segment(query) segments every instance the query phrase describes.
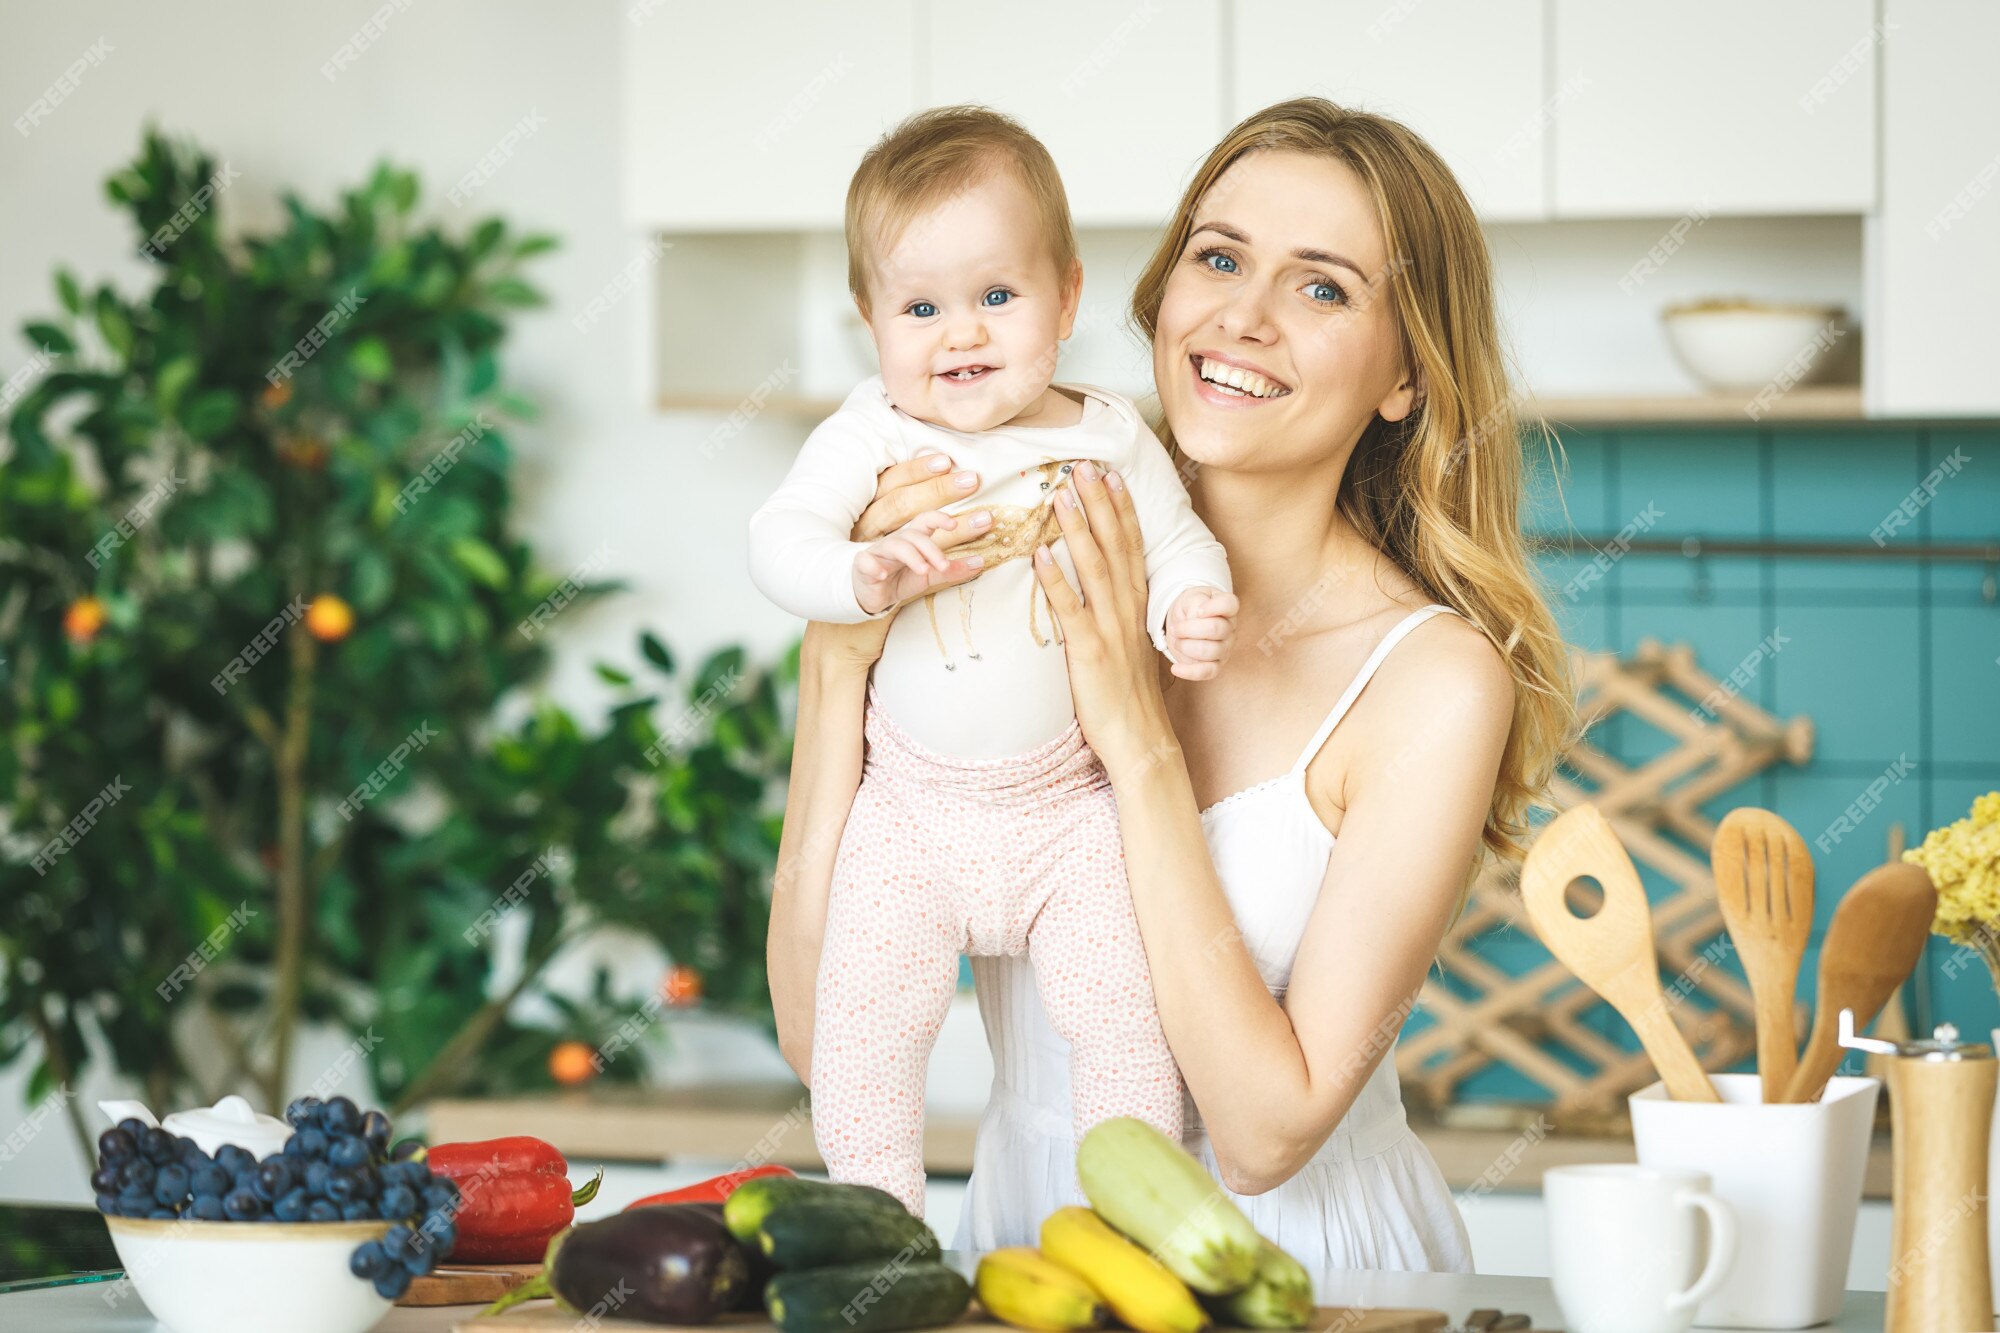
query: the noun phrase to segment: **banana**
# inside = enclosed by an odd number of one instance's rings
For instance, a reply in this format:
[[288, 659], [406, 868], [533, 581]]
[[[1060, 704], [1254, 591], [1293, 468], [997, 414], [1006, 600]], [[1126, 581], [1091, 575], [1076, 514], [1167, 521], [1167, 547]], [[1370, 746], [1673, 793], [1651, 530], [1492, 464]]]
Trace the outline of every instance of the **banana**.
[[1150, 1123], [1131, 1117], [1113, 1117], [1090, 1127], [1078, 1145], [1076, 1163], [1079, 1183], [1091, 1207], [1114, 1228], [1135, 1240], [1192, 1289], [1207, 1295], [1223, 1295], [1248, 1286], [1256, 1270], [1260, 1238], [1250, 1222], [1199, 1161]]
[[1020, 1328], [1057, 1333], [1069, 1333], [1101, 1327], [1109, 1322], [1110, 1312], [1093, 1287], [1076, 1274], [1042, 1256], [1033, 1247], [1019, 1246], [991, 1251], [980, 1258], [974, 1286], [981, 1306], [997, 1319]]
[[1203, 1297], [1203, 1303], [1221, 1323], [1232, 1326], [1261, 1329], [1300, 1329], [1309, 1323], [1316, 1309], [1312, 1280], [1299, 1262], [1270, 1240], [1262, 1236], [1256, 1273], [1249, 1285], [1240, 1291], [1221, 1296]]
[[1056, 1210], [1043, 1221], [1040, 1236], [1041, 1255], [1084, 1279], [1099, 1294], [1119, 1320], [1139, 1333], [1200, 1333], [1211, 1325], [1211, 1319], [1186, 1285], [1156, 1259], [1121, 1235], [1089, 1208], [1071, 1206]]

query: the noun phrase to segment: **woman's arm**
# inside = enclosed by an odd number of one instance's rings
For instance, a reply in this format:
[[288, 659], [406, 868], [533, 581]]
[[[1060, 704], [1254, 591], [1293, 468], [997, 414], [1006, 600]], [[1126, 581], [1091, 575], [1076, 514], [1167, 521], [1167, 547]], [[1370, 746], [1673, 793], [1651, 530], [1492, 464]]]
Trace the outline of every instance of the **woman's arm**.
[[[850, 625], [809, 623], [801, 644], [798, 708], [785, 814], [772, 889], [766, 964], [781, 1053], [802, 1081], [809, 1081], [815, 985], [834, 858], [861, 775], [863, 706], [869, 670], [881, 651], [892, 616]], [[856, 540], [871, 540], [900, 526], [916, 515], [962, 498], [978, 486], [975, 473], [940, 475], [942, 455], [923, 455], [882, 472], [875, 499], [855, 527]], [[954, 530], [935, 534], [939, 545], [948, 548], [983, 534], [991, 519], [984, 512], [965, 515]], [[957, 562], [933, 586], [946, 587], [974, 576], [978, 569]]]
[[1190, 779], [1169, 725], [1144, 628], [1143, 560], [1127, 494], [1085, 474], [1077, 484], [1085, 509], [1057, 509], [1084, 594], [1080, 600], [1048, 559], [1036, 566], [1062, 624], [1080, 716], [1113, 781], [1134, 902], [1165, 1034], [1214, 1147], [1225, 1185], [1241, 1194], [1263, 1193], [1293, 1175], [1329, 1136], [1397, 1035], [1440, 942], [1478, 844], [1511, 714], [1511, 680], [1485, 640], [1452, 640], [1378, 678], [1378, 716], [1435, 717], [1440, 699], [1453, 699], [1452, 726], [1418, 726], [1389, 754], [1364, 751], [1319, 901], [1305, 929], [1284, 1002], [1273, 1001], [1244, 945], [1208, 852]]

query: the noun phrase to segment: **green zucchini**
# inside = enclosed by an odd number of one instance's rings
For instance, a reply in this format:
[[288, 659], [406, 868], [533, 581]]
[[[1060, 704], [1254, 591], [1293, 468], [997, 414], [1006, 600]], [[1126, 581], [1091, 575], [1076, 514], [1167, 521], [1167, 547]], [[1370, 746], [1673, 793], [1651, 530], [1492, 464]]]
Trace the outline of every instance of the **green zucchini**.
[[730, 1232], [747, 1245], [757, 1246], [757, 1233], [765, 1218], [780, 1204], [810, 1199], [817, 1201], [840, 1201], [890, 1210], [897, 1214], [910, 1216], [901, 1202], [886, 1192], [871, 1186], [841, 1183], [786, 1176], [755, 1177], [740, 1184], [724, 1203], [724, 1222]]
[[765, 1287], [765, 1308], [783, 1333], [880, 1333], [945, 1325], [963, 1317], [970, 1304], [972, 1287], [957, 1271], [934, 1260], [890, 1261], [867, 1261], [777, 1274]]
[[908, 1250], [917, 1258], [935, 1258], [938, 1253], [937, 1237], [923, 1221], [898, 1208], [892, 1211], [871, 1200], [865, 1203], [807, 1198], [782, 1202], [766, 1216], [758, 1231], [757, 1246], [779, 1270], [793, 1270], [869, 1260], [886, 1260]]

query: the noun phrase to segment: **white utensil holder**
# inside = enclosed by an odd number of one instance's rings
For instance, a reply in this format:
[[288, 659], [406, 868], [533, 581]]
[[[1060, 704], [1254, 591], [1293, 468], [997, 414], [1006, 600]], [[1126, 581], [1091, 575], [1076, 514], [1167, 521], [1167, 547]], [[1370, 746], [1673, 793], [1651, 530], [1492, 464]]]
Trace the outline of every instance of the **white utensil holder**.
[[1817, 1103], [1764, 1105], [1759, 1077], [1752, 1074], [1711, 1074], [1722, 1103], [1672, 1101], [1658, 1082], [1629, 1097], [1638, 1162], [1647, 1166], [1703, 1171], [1712, 1178], [1714, 1192], [1735, 1208], [1739, 1227], [1737, 1257], [1728, 1279], [1699, 1306], [1696, 1326], [1799, 1330], [1834, 1318], [1841, 1306], [1881, 1083], [1873, 1078], [1835, 1076]]

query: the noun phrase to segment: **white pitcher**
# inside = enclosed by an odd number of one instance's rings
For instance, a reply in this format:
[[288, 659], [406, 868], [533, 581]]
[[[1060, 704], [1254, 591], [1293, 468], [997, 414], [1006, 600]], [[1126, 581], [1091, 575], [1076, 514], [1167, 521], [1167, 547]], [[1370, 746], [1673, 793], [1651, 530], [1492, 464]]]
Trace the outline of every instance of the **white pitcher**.
[[229, 1094], [211, 1107], [189, 1109], [172, 1113], [157, 1121], [148, 1107], [136, 1100], [104, 1100], [97, 1105], [114, 1125], [125, 1118], [135, 1118], [150, 1126], [156, 1126], [174, 1134], [188, 1137], [211, 1156], [224, 1144], [237, 1144], [260, 1160], [281, 1150], [294, 1130], [283, 1120], [256, 1112], [244, 1098]]

